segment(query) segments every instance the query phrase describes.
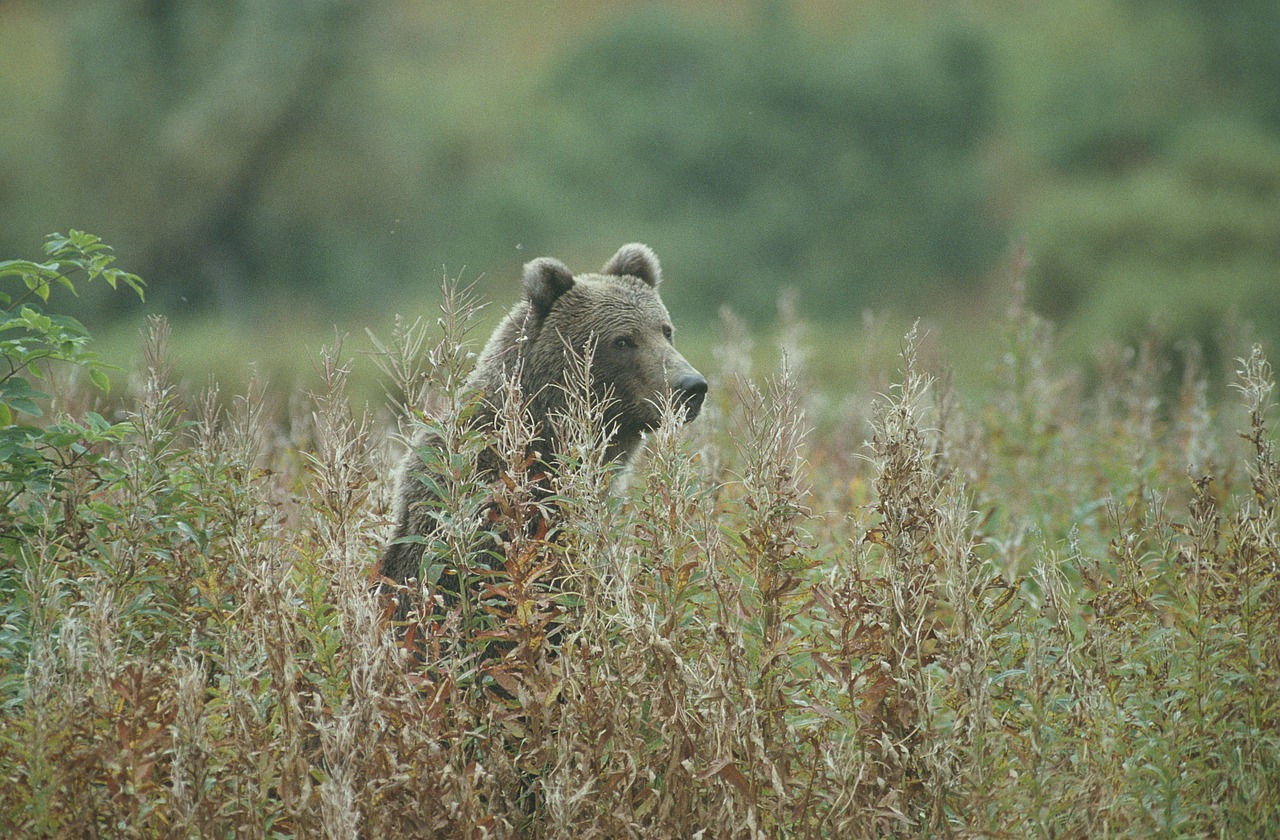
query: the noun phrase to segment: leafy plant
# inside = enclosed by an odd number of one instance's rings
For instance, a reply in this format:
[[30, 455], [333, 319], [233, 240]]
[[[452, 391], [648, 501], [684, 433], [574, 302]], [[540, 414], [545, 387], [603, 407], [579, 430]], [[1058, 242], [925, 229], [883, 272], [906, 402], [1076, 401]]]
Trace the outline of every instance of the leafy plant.
[[78, 281], [86, 283], [100, 278], [114, 289], [123, 284], [143, 298], [143, 280], [112, 265], [114, 258], [111, 248], [94, 235], [72, 229], [68, 234], [50, 234], [44, 248], [47, 261], [11, 260], [0, 262], [0, 279], [21, 281], [21, 287], [13, 292], [0, 286], [0, 353], [5, 365], [0, 370], [0, 508], [20, 516], [0, 525], [0, 537], [13, 537], [24, 519], [30, 523], [49, 510], [48, 499], [63, 483], [68, 470], [100, 463], [92, 448], [97, 444], [121, 439], [124, 424], [111, 424], [96, 412], [87, 412], [83, 423], [66, 417], [43, 426], [18, 421], [20, 417], [40, 418], [45, 414], [39, 403], [52, 397], [32, 383], [48, 380], [59, 362], [84, 373], [104, 395], [109, 389], [108, 368], [88, 346], [90, 335], [77, 319], [44, 310], [56, 286], [76, 294]]

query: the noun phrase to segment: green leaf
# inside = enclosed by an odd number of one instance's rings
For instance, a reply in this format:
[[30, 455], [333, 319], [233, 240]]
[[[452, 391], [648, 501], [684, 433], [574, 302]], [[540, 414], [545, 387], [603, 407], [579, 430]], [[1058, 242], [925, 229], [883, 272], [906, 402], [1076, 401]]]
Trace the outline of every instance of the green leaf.
[[108, 377], [104, 371], [98, 368], [92, 368], [90, 371], [90, 377], [93, 384], [99, 388], [105, 394], [110, 392], [110, 382]]
[[55, 314], [49, 316], [51, 322], [61, 328], [66, 332], [84, 338], [88, 338], [88, 332], [81, 322], [70, 316]]
[[43, 333], [48, 333], [51, 329], [53, 325], [53, 321], [47, 316], [41, 314], [36, 310], [30, 307], [23, 307], [20, 313], [20, 317], [24, 325], [35, 331]]
[[38, 417], [44, 414], [37, 404], [28, 399], [21, 398], [7, 400], [8, 405], [13, 409], [29, 416]]
[[72, 229], [69, 233], [72, 242], [76, 248], [84, 252], [91, 252], [104, 249], [110, 247], [101, 243], [100, 237], [94, 235], [83, 231]]
[[65, 249], [71, 244], [69, 239], [61, 233], [52, 233], [47, 236], [44, 248], [46, 254], [52, 256], [57, 254]]
[[14, 376], [0, 383], [0, 403], [6, 404], [12, 409], [31, 416], [42, 416], [42, 411], [33, 400], [49, 398], [47, 394], [32, 388], [25, 378]]
[[12, 422], [12, 412], [6, 403], [0, 401], [0, 426], [9, 426]]
[[49, 284], [43, 276], [34, 274], [24, 274], [23, 279], [27, 288], [34, 292], [43, 301], [47, 301], [49, 296]]
[[4, 260], [0, 262], [0, 277], [5, 276], [18, 276], [35, 273], [38, 273], [38, 265], [26, 260]]
[[47, 394], [32, 388], [27, 380], [21, 377], [14, 376], [0, 382], [0, 400], [9, 401], [16, 399], [40, 399], [49, 398]]

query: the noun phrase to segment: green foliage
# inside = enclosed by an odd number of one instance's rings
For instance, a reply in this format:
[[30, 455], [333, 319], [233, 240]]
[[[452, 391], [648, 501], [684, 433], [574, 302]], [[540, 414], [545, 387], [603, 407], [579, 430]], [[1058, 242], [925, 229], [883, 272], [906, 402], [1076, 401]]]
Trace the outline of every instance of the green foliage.
[[881, 28], [845, 44], [825, 44], [785, 22], [769, 19], [744, 30], [660, 10], [616, 20], [560, 58], [551, 73], [549, 106], [520, 130], [531, 153], [528, 167], [501, 173], [490, 202], [503, 205], [514, 229], [531, 231], [532, 245], [570, 240], [574, 232], [620, 215], [613, 229], [638, 231], [682, 257], [681, 273], [699, 279], [670, 293], [705, 318], [727, 303], [757, 317], [773, 311], [781, 278], [803, 285], [802, 305], [856, 311], [874, 301], [882, 305], [913, 299], [930, 283], [970, 284], [991, 261], [1000, 244], [977, 170], [978, 153], [991, 128], [993, 67], [985, 37], [974, 30], [947, 23], [911, 35]]
[[[1025, 65], [1027, 72], [1002, 84], [1002, 110], [1028, 159], [1010, 175], [1023, 182], [1009, 216], [1010, 228], [1026, 242], [1032, 257], [1031, 300], [1039, 310], [1069, 327], [1068, 352], [1087, 352], [1111, 339], [1133, 344], [1155, 319], [1171, 334], [1196, 340], [1216, 362], [1224, 360], [1222, 324], [1248, 318], [1266, 341], [1276, 341], [1280, 258], [1271, 232], [1280, 221], [1280, 137], [1269, 111], [1275, 87], [1263, 68], [1275, 52], [1260, 45], [1274, 40], [1275, 4], [1162, 3], [1089, 0], [1084, 5], [1039, 7], [1026, 39], [1007, 32], [1000, 49], [1009, 57], [1006, 72]], [[1078, 31], [1071, 26], [1084, 15], [1096, 24]]]
[[57, 510], [56, 501], [71, 469], [92, 469], [101, 459], [93, 450], [96, 445], [121, 439], [124, 426], [107, 422], [99, 413], [87, 412], [84, 422], [65, 417], [43, 427], [20, 422], [20, 417], [40, 418], [44, 413], [39, 402], [49, 400], [51, 395], [32, 386], [33, 381], [47, 380], [58, 363], [83, 371], [102, 393], [108, 392], [107, 368], [88, 346], [90, 336], [79, 322], [68, 316], [43, 311], [55, 286], [75, 294], [78, 280], [85, 283], [100, 278], [114, 289], [123, 284], [142, 297], [144, 284], [137, 276], [110, 266], [115, 261], [110, 248], [93, 235], [73, 230], [68, 235], [52, 234], [45, 246], [46, 262], [11, 260], [0, 262], [0, 280], [21, 280], [20, 289], [0, 289], [0, 355], [5, 363], [0, 375], [0, 509], [10, 514], [0, 529], [0, 537], [8, 543]]
[[1109, 335], [1133, 339], [1145, 330], [1154, 313], [1163, 319], [1170, 334], [1194, 337], [1206, 348], [1220, 348], [1219, 325], [1239, 317], [1249, 319], [1270, 338], [1280, 320], [1280, 250], [1273, 232], [1280, 227], [1280, 139], [1252, 124], [1222, 118], [1188, 125], [1171, 137], [1157, 158], [1103, 178], [1081, 179], [1044, 194], [1029, 205], [1025, 218], [1027, 236], [1034, 245], [1032, 300], [1053, 318], [1072, 323], [1082, 345], [1096, 345]]
[[[142, 7], [126, 0], [107, 0], [73, 6], [54, 30], [55, 48], [66, 56], [47, 84], [57, 116], [45, 131], [57, 156], [39, 168], [42, 188], [52, 167], [65, 189], [43, 189], [31, 197], [52, 217], [87, 219], [119, 247], [126, 248], [158, 284], [159, 301], [247, 309], [265, 272], [287, 288], [298, 267], [277, 262], [259, 238], [275, 229], [258, 215], [269, 210], [277, 173], [308, 154], [308, 140], [323, 129], [326, 103], [350, 72], [349, 61], [368, 47], [366, 26], [380, 17], [375, 7], [352, 0], [319, 0], [303, 8], [281, 0], [266, 0], [236, 8], [177, 1]], [[295, 205], [287, 230], [310, 224], [314, 215]], [[119, 310], [120, 301], [90, 293], [98, 310]]]
[[1197, 22], [1204, 27], [1208, 67], [1218, 92], [1229, 98], [1233, 105], [1264, 120], [1274, 130], [1280, 130], [1280, 93], [1273, 81], [1280, 76], [1280, 56], [1273, 47], [1280, 38], [1280, 7], [1269, 0], [1241, 0], [1234, 2], [1219, 0], [1182, 0], [1183, 4], [1194, 10]]

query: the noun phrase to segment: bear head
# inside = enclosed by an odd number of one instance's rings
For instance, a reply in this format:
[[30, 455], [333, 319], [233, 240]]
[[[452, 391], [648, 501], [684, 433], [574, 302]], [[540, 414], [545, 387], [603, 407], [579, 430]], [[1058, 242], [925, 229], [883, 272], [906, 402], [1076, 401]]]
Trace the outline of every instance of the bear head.
[[475, 383], [489, 392], [499, 381], [492, 374], [510, 375], [516, 369], [534, 417], [542, 424], [563, 404], [568, 372], [575, 356], [590, 351], [592, 388], [606, 404], [606, 425], [613, 430], [609, 458], [624, 460], [637, 448], [643, 432], [657, 428], [668, 394], [682, 409], [686, 423], [698, 415], [708, 387], [705, 378], [675, 349], [671, 317], [660, 298], [661, 268], [653, 251], [643, 244], [628, 244], [619, 249], [599, 273], [573, 274], [561, 261], [544, 257], [526, 264], [523, 275], [524, 297], [498, 328], [477, 364], [477, 373], [491, 381]]

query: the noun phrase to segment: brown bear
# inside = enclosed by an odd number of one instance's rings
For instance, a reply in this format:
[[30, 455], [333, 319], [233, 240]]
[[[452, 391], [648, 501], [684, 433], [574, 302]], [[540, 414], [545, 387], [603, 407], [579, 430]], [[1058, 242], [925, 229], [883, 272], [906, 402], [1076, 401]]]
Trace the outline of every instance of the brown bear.
[[[705, 379], [674, 347], [671, 319], [659, 296], [661, 269], [653, 250], [639, 243], [621, 247], [598, 274], [573, 275], [561, 261], [542, 257], [525, 265], [523, 276], [524, 298], [510, 311], [489, 339], [465, 387], [479, 393], [476, 428], [492, 430], [508, 378], [516, 377], [538, 435], [531, 448], [540, 455], [545, 473], [555, 475], [561, 451], [552, 420], [565, 410], [572, 360], [585, 350], [591, 352], [591, 388], [605, 405], [605, 427], [609, 432], [605, 459], [625, 464], [639, 448], [643, 434], [658, 426], [667, 396], [683, 409], [685, 423], [698, 415], [708, 387]], [[413, 474], [420, 463], [416, 450], [433, 441], [420, 437], [403, 464], [396, 493], [394, 535], [380, 562], [380, 574], [399, 585], [421, 576], [423, 545], [400, 540], [408, 535], [428, 535], [436, 525], [429, 509], [432, 494]], [[493, 447], [480, 454], [477, 466], [481, 477], [493, 479], [504, 466]], [[402, 619], [407, 613], [407, 602], [395, 612]]]

